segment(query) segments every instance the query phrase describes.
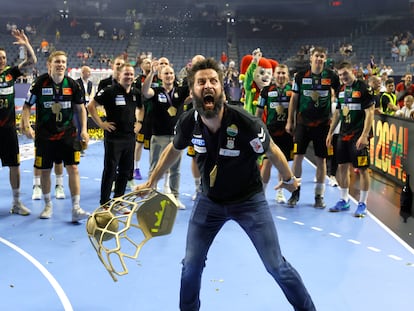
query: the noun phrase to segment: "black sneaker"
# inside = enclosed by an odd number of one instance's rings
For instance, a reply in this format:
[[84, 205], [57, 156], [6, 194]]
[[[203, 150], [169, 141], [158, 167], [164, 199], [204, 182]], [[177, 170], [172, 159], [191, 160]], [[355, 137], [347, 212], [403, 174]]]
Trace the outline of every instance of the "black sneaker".
[[300, 196], [300, 187], [298, 187], [297, 190], [294, 190], [291, 195], [291, 196], [288, 200], [287, 205], [292, 208], [296, 205], [299, 200]]
[[315, 202], [314, 207], [318, 209], [324, 209], [326, 206], [325, 201], [324, 203], [323, 196], [321, 195], [316, 195], [315, 198]]

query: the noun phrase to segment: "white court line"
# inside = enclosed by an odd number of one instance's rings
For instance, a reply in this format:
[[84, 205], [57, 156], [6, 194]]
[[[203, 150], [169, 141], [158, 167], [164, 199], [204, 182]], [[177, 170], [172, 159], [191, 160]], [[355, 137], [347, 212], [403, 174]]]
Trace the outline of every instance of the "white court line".
[[0, 237], [0, 241], [7, 246], [14, 250], [20, 254], [35, 266], [45, 277], [49, 282], [57, 294], [63, 306], [65, 311], [73, 311], [73, 308], [67, 296], [62, 288], [56, 280], [46, 268], [33, 257], [29, 254], [14, 244]]
[[[378, 225], [392, 237], [408, 251], [412, 254], [414, 255], [414, 248], [413, 248], [393, 231], [389, 228], [381, 221], [370, 212], [367, 209], [367, 215], [371, 217]], [[316, 169], [316, 167], [309, 159], [305, 157], [305, 161], [307, 161], [312, 167]], [[355, 203], [358, 203], [356, 199], [351, 196], [350, 195], [350, 199]]]

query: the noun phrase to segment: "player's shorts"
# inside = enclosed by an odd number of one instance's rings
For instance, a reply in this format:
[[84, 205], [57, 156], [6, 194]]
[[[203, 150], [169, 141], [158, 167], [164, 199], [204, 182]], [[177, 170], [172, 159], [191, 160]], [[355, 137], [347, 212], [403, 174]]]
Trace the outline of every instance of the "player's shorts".
[[356, 168], [367, 168], [370, 164], [369, 145], [360, 150], [357, 150], [356, 145], [357, 137], [348, 141], [343, 141], [339, 135], [337, 143], [337, 148], [336, 159], [338, 164], [351, 163]]
[[282, 135], [278, 136], [271, 136], [273, 140], [273, 141], [281, 150], [285, 156], [288, 161], [294, 160], [293, 159], [293, 146], [294, 146], [293, 142], [293, 138], [289, 133], [285, 132]]
[[3, 166], [20, 166], [20, 159], [19, 146], [17, 134], [15, 127], [0, 127], [0, 157]]
[[81, 146], [80, 142], [75, 138], [67, 138], [65, 139], [52, 141], [43, 139], [36, 139], [35, 144], [35, 161], [34, 166], [39, 169], [50, 169], [53, 167], [53, 163], [60, 163], [63, 161], [64, 165], [75, 165], [79, 164], [80, 160], [80, 156]]
[[323, 124], [315, 127], [311, 127], [301, 124], [297, 124], [294, 137], [294, 154], [306, 154], [307, 147], [311, 141], [313, 142], [314, 152], [315, 156], [322, 158], [326, 158], [328, 154], [326, 144], [326, 138], [329, 131], [329, 124]]

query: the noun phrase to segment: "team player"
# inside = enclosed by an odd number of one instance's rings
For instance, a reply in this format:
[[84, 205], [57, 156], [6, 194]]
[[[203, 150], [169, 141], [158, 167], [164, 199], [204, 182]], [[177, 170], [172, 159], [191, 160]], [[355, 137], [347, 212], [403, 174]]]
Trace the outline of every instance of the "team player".
[[[308, 146], [311, 141], [313, 142], [315, 156], [316, 172], [315, 199], [314, 208], [326, 208], [324, 200], [326, 169], [326, 160], [327, 154], [326, 137], [329, 130], [331, 115], [332, 94], [338, 90], [340, 85], [339, 79], [337, 75], [333, 70], [325, 68], [324, 65], [327, 58], [327, 52], [325, 48], [321, 47], [316, 47], [311, 51], [310, 62], [310, 68], [296, 74], [292, 90], [293, 92], [289, 106], [288, 119], [286, 125], [286, 131], [294, 136], [294, 156], [292, 169], [297, 179], [301, 178], [302, 172], [302, 163]], [[288, 207], [294, 207], [300, 199], [300, 187], [291, 194], [292, 195], [288, 202]]]
[[[72, 201], [72, 222], [77, 222], [90, 216], [80, 206], [80, 178], [78, 168], [80, 157], [81, 144], [87, 144], [89, 140], [86, 123], [87, 123], [86, 110], [81, 89], [77, 82], [66, 75], [67, 61], [67, 54], [63, 51], [55, 51], [50, 54], [47, 61], [48, 72], [38, 77], [31, 87], [28, 98], [23, 107], [22, 121], [23, 133], [29, 138], [35, 138], [35, 167], [41, 170], [41, 185], [45, 206], [39, 217], [43, 219], [48, 219], [52, 217], [53, 211], [53, 205], [51, 199], [51, 170], [54, 162], [62, 160], [69, 176], [69, 185]], [[29, 123], [30, 112], [32, 105], [36, 105], [36, 135]], [[73, 118], [76, 112], [79, 117], [80, 125], [79, 129], [82, 142], [78, 138], [78, 130], [75, 126]]]
[[371, 93], [364, 82], [357, 79], [353, 73], [353, 67], [351, 63], [343, 62], [337, 68], [342, 84], [338, 97], [338, 103], [326, 141], [327, 146], [332, 145], [332, 138], [336, 125], [341, 121], [339, 136], [337, 142], [338, 181], [341, 199], [337, 202], [335, 206], [329, 209], [330, 212], [346, 211], [350, 209], [349, 196], [349, 186], [350, 182], [349, 169], [352, 164], [354, 168], [359, 169], [361, 191], [358, 205], [354, 215], [356, 217], [364, 217], [366, 214], [366, 208], [368, 192], [370, 185], [370, 176], [368, 171], [369, 163], [369, 140], [372, 135], [372, 126], [374, 118], [375, 102]]
[[[274, 82], [268, 86], [265, 86], [260, 93], [259, 101], [256, 112], [256, 115], [261, 118], [266, 125], [272, 139], [282, 151], [288, 161], [293, 160], [293, 137], [285, 130], [288, 113], [289, 104], [292, 91], [292, 87], [290, 83], [289, 70], [287, 66], [283, 64], [278, 64], [275, 69], [274, 74]], [[269, 182], [272, 163], [265, 157], [264, 157], [261, 169], [261, 173], [264, 189], [265, 192], [267, 185]], [[283, 189], [279, 188], [277, 192], [276, 199], [278, 203], [287, 203], [283, 193]], [[279, 175], [279, 181], [283, 177]]]
[[23, 30], [12, 30], [13, 37], [17, 40], [14, 43], [25, 47], [26, 51], [25, 59], [18, 66], [8, 66], [6, 52], [4, 48], [0, 48], [0, 138], [1, 142], [0, 147], [0, 156], [3, 166], [9, 166], [9, 181], [12, 189], [13, 197], [13, 202], [10, 212], [14, 214], [25, 215], [30, 215], [30, 210], [24, 206], [20, 199], [20, 159], [18, 139], [16, 129], [15, 98], [15, 92], [14, 85], [16, 80], [31, 68], [37, 61], [34, 51], [28, 39]]

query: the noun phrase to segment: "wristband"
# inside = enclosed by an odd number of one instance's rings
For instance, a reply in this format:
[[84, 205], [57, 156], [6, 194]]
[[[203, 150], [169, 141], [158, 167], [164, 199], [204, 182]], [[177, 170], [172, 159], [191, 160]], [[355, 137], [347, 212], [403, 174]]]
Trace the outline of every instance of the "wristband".
[[292, 185], [295, 181], [296, 180], [295, 176], [291, 176], [288, 180], [283, 180], [283, 184], [290, 185]]
[[143, 120], [138, 120], [137, 123], [143, 124]]

